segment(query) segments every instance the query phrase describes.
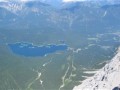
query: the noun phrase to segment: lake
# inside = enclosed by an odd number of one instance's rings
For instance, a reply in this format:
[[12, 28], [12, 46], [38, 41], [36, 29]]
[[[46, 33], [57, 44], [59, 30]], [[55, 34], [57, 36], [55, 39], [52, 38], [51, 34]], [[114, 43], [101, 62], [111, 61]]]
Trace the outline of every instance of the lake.
[[68, 46], [64, 44], [57, 45], [53, 45], [39, 46], [27, 43], [16, 43], [12, 44], [8, 44], [8, 45], [12, 51], [12, 52], [16, 54], [21, 55], [28, 57], [44, 56], [47, 54], [54, 53], [58, 51], [62, 51], [67, 50]]

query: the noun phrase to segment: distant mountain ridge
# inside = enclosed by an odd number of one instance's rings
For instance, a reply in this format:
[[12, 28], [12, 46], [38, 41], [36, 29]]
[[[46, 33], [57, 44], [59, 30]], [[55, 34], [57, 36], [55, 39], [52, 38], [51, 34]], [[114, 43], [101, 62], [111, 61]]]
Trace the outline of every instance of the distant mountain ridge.
[[[2, 28], [6, 28], [6, 26], [12, 29], [21, 28], [23, 29], [37, 28], [47, 28], [46, 25], [48, 25], [48, 28], [54, 28], [62, 30], [62, 29], [71, 30], [79, 30], [77, 29], [84, 30], [87, 22], [87, 27], [91, 27], [91, 24], [97, 24], [99, 28], [99, 31], [104, 30], [102, 27], [99, 27], [99, 24], [101, 24], [104, 26], [108, 23], [110, 27], [113, 23], [113, 25], [118, 25], [120, 19], [119, 18], [119, 14], [118, 10], [120, 9], [119, 4], [108, 4], [101, 6], [97, 4], [93, 4], [86, 2], [65, 3], [64, 3], [61, 8], [56, 8], [49, 4], [42, 2], [38, 1], [20, 2], [13, 1], [11, 2], [0, 2], [0, 11], [1, 15], [0, 20], [0, 27]], [[110, 23], [109, 18], [113, 19], [112, 23], [111, 21]], [[94, 27], [92, 27], [92, 28], [96, 28]], [[107, 10], [106, 8], [107, 6]], [[104, 24], [105, 22], [106, 24]], [[22, 24], [22, 28], [21, 26]], [[95, 5], [97, 6], [94, 6]], [[14, 28], [13, 27], [14, 25]]]

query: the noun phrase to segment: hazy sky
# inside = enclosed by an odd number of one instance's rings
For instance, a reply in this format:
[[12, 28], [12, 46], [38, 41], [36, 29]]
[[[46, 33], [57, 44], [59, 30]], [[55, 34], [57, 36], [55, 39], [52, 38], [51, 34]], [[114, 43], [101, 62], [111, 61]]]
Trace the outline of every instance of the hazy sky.
[[[95, 1], [96, 2], [101, 1], [114, 2], [115, 3], [116, 2], [120, 2], [120, 0], [62, 0], [60, 1], [66, 2], [70, 2], [83, 1]], [[57, 1], [56, 2], [61, 0], [52, 0], [54, 1], [50, 0], [0, 0], [1, 1], [20, 1], [24, 2], [29, 1], [42, 1], [53, 2]]]
[[[26, 1], [34, 1], [34, 0], [13, 0], [13, 1], [25, 1], [26, 2]], [[10, 0], [0, 0], [0, 1], [10, 1]], [[11, 1], [12, 1], [12, 0]]]
[[[70, 1], [73, 1], [74, 2], [74, 1], [86, 1], [86, 0], [60, 0], [64, 2], [70, 2]], [[14, 0], [14, 1], [34, 1], [34, 0]], [[9, 1], [9, 0], [0, 0], [0, 1]], [[44, 1], [44, 0], [40, 0], [40, 1]], [[37, 1], [37, 0], [36, 0]], [[38, 1], [39, 1], [39, 0]], [[47, 1], [47, 0], [46, 0]], [[48, 0], [49, 1], [49, 0]]]
[[87, 1], [85, 0], [63, 0], [63, 2], [68, 2], [73, 1], [71, 2], [78, 1]]

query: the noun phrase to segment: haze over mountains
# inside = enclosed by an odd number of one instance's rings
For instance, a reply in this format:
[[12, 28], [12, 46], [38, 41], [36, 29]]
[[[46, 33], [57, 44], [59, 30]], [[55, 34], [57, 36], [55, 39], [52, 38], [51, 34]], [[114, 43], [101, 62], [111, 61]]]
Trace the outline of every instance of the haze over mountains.
[[[114, 56], [116, 49], [120, 44], [120, 7], [119, 0], [106, 0], [100, 1], [96, 0], [78, 1], [74, 2], [72, 1], [52, 0], [44, 0], [40, 1], [36, 0], [23, 1], [17, 0], [1, 0], [0, 5], [0, 39], [1, 37], [0, 44], [0, 72], [1, 70], [0, 77], [0, 90], [12, 89], [17, 90], [15, 89], [22, 90], [20, 89], [31, 90], [36, 90], [34, 89], [41, 90], [71, 90], [83, 80], [87, 77], [91, 76], [94, 74], [84, 73], [87, 71], [93, 71], [98, 69], [102, 67], [106, 64], [107, 60], [109, 60]], [[54, 52], [48, 53], [42, 56], [37, 55], [39, 47], [42, 51], [44, 46], [45, 52], [49, 52], [51, 46]], [[22, 54], [21, 55], [21, 50], [27, 54], [34, 50], [37, 54], [35, 57], [30, 56], [28, 57]], [[60, 51], [56, 51], [53, 46], [58, 46], [61, 45], [66, 45], [65, 50]], [[12, 45], [14, 50], [11, 50], [10, 45]], [[12, 52], [14, 51], [19, 53]]]
[[[55, 26], [56, 28], [60, 28], [61, 24], [63, 28], [76, 29], [81, 26], [78, 25], [77, 27], [77, 24], [80, 24], [84, 26], [86, 24], [85, 20], [88, 21], [88, 24], [87, 24], [89, 28], [89, 23], [95, 23], [97, 19], [97, 22], [103, 24], [102, 22], [106, 21], [107, 22], [111, 25], [108, 19], [106, 18], [111, 17], [113, 17], [114, 18], [112, 23], [115, 24], [119, 19], [119, 12], [116, 11], [116, 9], [119, 9], [119, 4], [109, 4], [103, 5], [93, 4], [84, 2], [80, 2], [63, 4], [61, 8], [61, 4], [59, 9], [54, 7], [47, 3], [45, 3], [46, 1], [42, 2], [38, 1], [33, 1], [23, 2], [25, 3], [19, 2], [10, 1], [8, 2], [0, 2], [0, 11], [1, 15], [0, 20], [1, 25], [0, 27], [4, 27], [4, 25], [6, 25], [11, 28], [13, 27], [11, 26], [18, 26], [13, 29], [21, 27], [18, 25], [22, 25], [23, 23], [23, 27], [20, 28], [31, 28], [28, 26], [34, 26], [35, 28], [40, 27], [46, 27], [45, 24], [44, 24], [40, 26], [39, 27], [39, 23], [48, 23], [49, 27]], [[54, 4], [58, 2], [62, 2], [58, 0], [53, 0], [52, 0], [48, 2]], [[100, 7], [98, 8], [93, 8], [95, 7]], [[112, 13], [109, 11], [112, 10]], [[33, 18], [33, 19], [31, 18], [32, 16]], [[37, 23], [32, 23], [35, 22]], [[116, 25], [118, 25], [117, 23]], [[113, 3], [113, 0], [112, 1]], [[115, 14], [117, 15], [114, 15]], [[84, 21], [81, 21], [82, 20]], [[8, 23], [10, 24], [7, 24]]]
[[[42, 2], [37, 0], [24, 2], [25, 3], [19, 2], [15, 0], [15, 2], [12, 0], [13, 1], [4, 2], [0, 2], [1, 12], [2, 18], [1, 16], [1, 24], [2, 22], [2, 21], [5, 22], [5, 20], [2, 20], [3, 18], [13, 23], [17, 20], [18, 20], [20, 24], [20, 21], [23, 20], [18, 18], [22, 18], [26, 19], [29, 18], [28, 21], [29, 21], [31, 16], [38, 17], [45, 20], [42, 21], [48, 20], [51, 20], [49, 21], [46, 22], [51, 22], [55, 24], [56, 23], [63, 24], [59, 22], [63, 22], [67, 24], [65, 25], [73, 25], [70, 23], [73, 23], [76, 19], [74, 18], [82, 18], [84, 19], [88, 17], [91, 17], [92, 22], [93, 21], [92, 17], [94, 16], [101, 20], [101, 19], [105, 20], [105, 17], [101, 17], [106, 13], [110, 18], [109, 14], [108, 9], [112, 9], [117, 8], [115, 7], [119, 8], [119, 1], [117, 0], [107, 0], [101, 1], [104, 2], [112, 2], [112, 5], [107, 3], [101, 4], [95, 4], [88, 2], [89, 3], [85, 2], [68, 3], [61, 3], [63, 4], [57, 3], [62, 1], [60, 0], [48, 0]], [[87, 8], [88, 12], [88, 16], [84, 16], [85, 12], [84, 8]], [[58, 7], [57, 9], [52, 6], [50, 4], [60, 6], [58, 10]], [[7, 19], [7, 16], [3, 15], [6, 13], [6, 15], [9, 15], [9, 18]], [[42, 20], [36, 20], [36, 23], [40, 21]], [[95, 0], [96, 3], [100, 3], [102, 2], [100, 1], [96, 2]], [[99, 15], [97, 16], [94, 15], [96, 15], [99, 11]], [[94, 7], [94, 6], [100, 8], [92, 8]], [[114, 15], [111, 14], [113, 18]], [[116, 15], [114, 18], [116, 17], [119, 18]], [[63, 21], [63, 18], [67, 18], [65, 19]], [[114, 13], [114, 9], [112, 12]], [[110, 8], [107, 9], [107, 7], [108, 7]], [[95, 9], [97, 10], [95, 11], [94, 9]], [[49, 19], [54, 19], [52, 20]], [[119, 13], [118, 11], [117, 13]], [[57, 5], [58, 4], [60, 5]], [[41, 18], [42, 17], [44, 18]], [[48, 19], [45, 19], [46, 18]]]
[[38, 1], [52, 5], [58, 7], [63, 4], [65, 3], [78, 2], [83, 2], [96, 3], [109, 4], [115, 4], [116, 2], [116, 4], [120, 3], [120, 1], [118, 0], [0, 0], [0, 2], [23, 2], [21, 3], [25, 2], [23, 3], [31, 1], [37, 1], [38, 3]]

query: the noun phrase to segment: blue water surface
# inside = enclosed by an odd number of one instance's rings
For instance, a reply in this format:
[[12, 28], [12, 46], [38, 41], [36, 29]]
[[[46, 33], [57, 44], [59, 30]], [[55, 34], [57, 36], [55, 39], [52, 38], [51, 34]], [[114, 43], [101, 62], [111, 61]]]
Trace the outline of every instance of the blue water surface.
[[47, 54], [53, 53], [57, 51], [62, 51], [67, 49], [68, 47], [68, 46], [64, 44], [56, 45], [51, 45], [41, 46], [37, 46], [27, 43], [16, 43], [14, 44], [8, 44], [13, 53], [25, 56], [29, 57], [44, 56]]

